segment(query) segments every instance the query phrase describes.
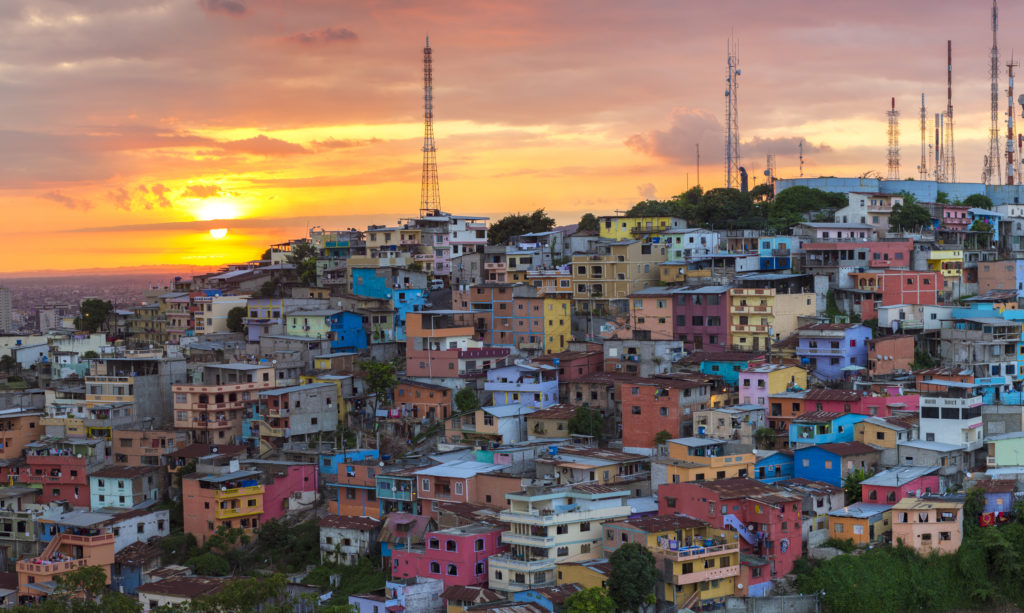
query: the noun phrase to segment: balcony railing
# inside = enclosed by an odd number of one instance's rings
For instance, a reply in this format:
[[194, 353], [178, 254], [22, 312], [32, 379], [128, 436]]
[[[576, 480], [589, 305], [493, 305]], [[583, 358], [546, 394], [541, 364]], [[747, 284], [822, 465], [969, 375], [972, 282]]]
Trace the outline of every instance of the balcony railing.
[[229, 519], [235, 517], [263, 514], [263, 509], [262, 505], [258, 505], [254, 507], [217, 508], [215, 512], [215, 518], [219, 520], [222, 519]]
[[50, 576], [75, 570], [87, 565], [86, 559], [75, 559], [67, 561], [42, 563], [38, 564], [33, 562], [33, 559], [20, 560], [16, 565], [16, 569], [19, 574], [26, 574], [38, 576]]
[[654, 548], [655, 555], [681, 561], [700, 558], [712, 555], [717, 555], [727, 552], [739, 551], [739, 542], [714, 545], [707, 547], [701, 546], [687, 547], [683, 547], [677, 550], [673, 550], [664, 548]]
[[555, 542], [555, 537], [551, 536], [541, 536], [529, 534], [523, 534], [512, 531], [503, 531], [501, 537], [503, 544], [532, 546], [543, 547], [551, 547]]
[[216, 493], [215, 498], [220, 499], [235, 498], [243, 496], [250, 496], [264, 493], [265, 489], [264, 485], [256, 485], [252, 486], [248, 486], [221, 490]]
[[722, 568], [715, 568], [691, 573], [679, 574], [675, 575], [675, 585], [689, 585], [702, 582], [716, 580], [739, 575], [739, 565]]

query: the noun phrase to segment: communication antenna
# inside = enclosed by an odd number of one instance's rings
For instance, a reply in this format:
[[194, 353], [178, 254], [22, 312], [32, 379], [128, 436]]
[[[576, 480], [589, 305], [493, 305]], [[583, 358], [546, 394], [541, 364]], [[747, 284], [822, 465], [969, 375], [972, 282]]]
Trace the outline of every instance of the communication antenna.
[[420, 217], [425, 217], [440, 209], [440, 204], [433, 122], [432, 73], [432, 53], [429, 43], [429, 36], [427, 36], [425, 46], [423, 50], [424, 78], [424, 126], [423, 161], [421, 187]]
[[1014, 185], [1016, 182], [1016, 178], [1019, 162], [1015, 151], [1016, 139], [1014, 103], [1014, 68], [1020, 65], [1014, 60], [1011, 53], [1011, 60], [1007, 63], [1008, 77], [1008, 87], [1007, 91], [1008, 101], [1007, 127], [1006, 142], [1006, 185]]
[[989, 185], [998, 184], [1001, 173], [1001, 159], [999, 141], [999, 93], [998, 88], [999, 66], [999, 55], [997, 41], [998, 15], [997, 0], [993, 0], [992, 7], [992, 40], [990, 73], [991, 85], [991, 118], [989, 152], [985, 159], [985, 164], [983, 170], [983, 182]]
[[899, 113], [895, 107], [895, 98], [891, 98], [891, 109], [887, 112], [888, 118], [888, 174], [887, 179], [897, 181], [900, 179], [899, 138]]
[[947, 40], [947, 107], [945, 120], [947, 125], [944, 128], [944, 134], [945, 138], [943, 156], [944, 154], [944, 178], [947, 182], [954, 183], [957, 181], [957, 176], [955, 152], [954, 127], [952, 96], [952, 49], [951, 40]]
[[921, 97], [920, 122], [921, 140], [921, 161], [918, 168], [920, 180], [927, 180], [928, 176], [927, 141], [927, 123], [925, 101], [925, 96], [922, 92]]
[[738, 186], [740, 178], [740, 158], [738, 120], [738, 78], [741, 74], [738, 64], [738, 44], [731, 37], [727, 42], [728, 67], [727, 88], [725, 93], [726, 101], [726, 143], [725, 160], [726, 188], [733, 188], [734, 179]]
[[803, 139], [801, 139], [798, 144], [799, 156], [799, 176], [801, 179], [804, 175], [804, 167], [803, 144]]

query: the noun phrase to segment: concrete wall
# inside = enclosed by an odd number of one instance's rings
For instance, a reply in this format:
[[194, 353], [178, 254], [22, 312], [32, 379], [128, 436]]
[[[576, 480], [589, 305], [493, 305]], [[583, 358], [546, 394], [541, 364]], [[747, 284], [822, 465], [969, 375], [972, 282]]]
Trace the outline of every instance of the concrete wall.
[[1020, 405], [987, 405], [982, 405], [983, 433], [985, 437], [1022, 431], [1022, 414]]
[[817, 595], [805, 595], [798, 594], [794, 595], [771, 596], [756, 598], [727, 598], [725, 609], [726, 613], [818, 613], [820, 609]]

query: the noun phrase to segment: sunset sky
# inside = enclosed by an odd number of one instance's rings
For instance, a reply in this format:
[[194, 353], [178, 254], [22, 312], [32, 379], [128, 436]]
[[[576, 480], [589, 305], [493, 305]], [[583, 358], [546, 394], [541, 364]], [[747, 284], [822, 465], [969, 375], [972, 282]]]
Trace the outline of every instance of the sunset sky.
[[[929, 116], [945, 107], [946, 39], [952, 38], [958, 167], [961, 180], [978, 181], [989, 132], [990, 6], [985, 2], [683, 1], [442, 2], [335, 0], [3, 0], [0, 11], [0, 189], [4, 222], [0, 228], [0, 274], [32, 270], [159, 265], [206, 266], [255, 258], [268, 244], [302, 236], [315, 224], [330, 229], [394, 222], [418, 211], [422, 134], [422, 46], [428, 33], [434, 53], [435, 113], [441, 202], [452, 213], [504, 214], [543, 207], [561, 223], [574, 223], [584, 211], [607, 215], [647, 197], [667, 197], [697, 183], [695, 145], [701, 144], [701, 183], [707, 188], [723, 185], [725, 42], [732, 33], [739, 43], [741, 156], [752, 177], [762, 178], [767, 153], [776, 153], [780, 177], [797, 175], [797, 141], [805, 139], [805, 176], [858, 174], [886, 170], [886, 110], [893, 95], [902, 114], [903, 176], [915, 176], [920, 155], [919, 96], [926, 93]], [[1011, 55], [1013, 25], [1024, 19], [1024, 6], [1001, 3], [1001, 64]], [[208, 230], [223, 226], [229, 233], [218, 240]]]

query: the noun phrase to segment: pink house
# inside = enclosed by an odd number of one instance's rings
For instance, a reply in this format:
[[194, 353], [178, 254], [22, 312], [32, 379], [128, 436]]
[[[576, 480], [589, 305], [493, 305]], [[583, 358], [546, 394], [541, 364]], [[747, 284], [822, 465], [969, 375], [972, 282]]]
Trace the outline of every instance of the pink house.
[[642, 340], [674, 340], [673, 329], [673, 292], [668, 288], [654, 287], [640, 290], [633, 293], [628, 296], [630, 308], [630, 321], [633, 327], [633, 337]]
[[879, 284], [881, 288], [882, 297], [881, 306], [889, 306], [902, 304], [925, 305], [937, 305], [937, 293], [942, 286], [943, 280], [941, 273], [933, 271], [890, 270], [879, 273]]
[[938, 466], [901, 466], [880, 472], [862, 482], [862, 500], [869, 503], [892, 505], [907, 497], [915, 497], [940, 491], [938, 471]]
[[808, 390], [804, 396], [804, 412], [811, 412], [822, 411], [840, 413], [852, 413], [882, 418], [891, 417], [894, 411], [917, 411], [919, 407], [919, 396], [915, 394], [911, 395], [902, 395], [900, 388], [892, 387], [886, 390], [887, 394], [876, 396], [864, 395], [860, 392], [850, 390], [828, 389], [816, 389]]
[[508, 549], [500, 543], [501, 528], [483, 524], [471, 524], [465, 526], [427, 532], [423, 546], [415, 546], [409, 549], [395, 549], [392, 554], [391, 571], [392, 578], [428, 577], [442, 580], [445, 587], [488, 585], [488, 557], [504, 552]]
[[309, 505], [315, 502], [318, 490], [318, 470], [316, 465], [279, 461], [250, 460], [244, 463], [247, 468], [261, 470], [266, 477], [262, 521], [281, 518], [289, 511], [292, 504]]
[[943, 204], [941, 210], [941, 217], [940, 222], [943, 227], [956, 230], [967, 230], [971, 223], [971, 219], [968, 211], [970, 207], [961, 205]]

